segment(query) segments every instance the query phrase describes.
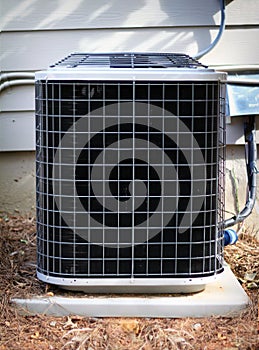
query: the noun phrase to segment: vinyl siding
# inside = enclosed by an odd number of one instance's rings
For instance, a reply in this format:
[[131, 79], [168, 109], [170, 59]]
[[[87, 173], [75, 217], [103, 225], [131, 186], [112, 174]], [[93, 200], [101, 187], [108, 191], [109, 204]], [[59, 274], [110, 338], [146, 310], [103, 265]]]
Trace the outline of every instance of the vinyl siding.
[[[118, 28], [171, 27], [182, 27], [213, 26], [220, 21], [219, 6], [218, 0], [128, 0], [112, 0], [108, 1], [102, 0], [64, 0], [60, 1], [54, 0], [26, 0], [22, 1], [18, 0], [2, 0], [2, 11], [3, 15], [2, 26], [3, 31], [24, 31], [76, 29], [97, 29]], [[226, 1], [227, 5], [226, 13], [228, 25], [258, 25], [258, 0], [234, 0], [232, 1]]]
[[[1, 72], [31, 72], [43, 69], [71, 52], [139, 51], [182, 52], [192, 55], [207, 47], [216, 36], [220, 21], [219, 4], [218, 0], [113, 0], [109, 1], [101, 0], [65, 0], [61, 1], [55, 0], [0, 0], [2, 17], [1, 24], [2, 29], [0, 46]], [[259, 64], [259, 48], [258, 42], [259, 32], [259, 0], [229, 0], [226, 7], [227, 27], [219, 43], [214, 50], [200, 60], [204, 63], [210, 65], [236, 65]], [[34, 104], [34, 91], [33, 86], [8, 88], [1, 95], [1, 107], [0, 150], [34, 150], [34, 120], [33, 116]], [[242, 143], [241, 139], [232, 135], [227, 139], [231, 143]]]

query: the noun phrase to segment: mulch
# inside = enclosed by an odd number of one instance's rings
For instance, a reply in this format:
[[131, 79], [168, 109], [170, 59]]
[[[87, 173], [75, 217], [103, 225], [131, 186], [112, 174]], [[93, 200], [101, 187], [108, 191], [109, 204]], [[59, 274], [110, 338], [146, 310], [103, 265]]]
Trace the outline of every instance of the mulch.
[[0, 217], [0, 228], [1, 232], [0, 249], [1, 258], [0, 269], [0, 350], [10, 349], [15, 350], [41, 350], [61, 350], [83, 349], [94, 350], [100, 349], [113, 350], [145, 350], [158, 349], [169, 350], [173, 349], [234, 350], [259, 350], [258, 333], [259, 248], [258, 239], [247, 229], [243, 228], [238, 241], [236, 245], [225, 247], [225, 258], [242, 286], [248, 294], [252, 302], [250, 306], [238, 317], [220, 317], [198, 318], [168, 319], [140, 318], [86, 318], [77, 316], [65, 317], [53, 317], [41, 315], [33, 316], [21, 316], [11, 302], [14, 297], [27, 297], [35, 295], [51, 295], [56, 294], [63, 295], [65, 292], [39, 281], [36, 276], [36, 251], [35, 218], [21, 215], [9, 215], [2, 213]]

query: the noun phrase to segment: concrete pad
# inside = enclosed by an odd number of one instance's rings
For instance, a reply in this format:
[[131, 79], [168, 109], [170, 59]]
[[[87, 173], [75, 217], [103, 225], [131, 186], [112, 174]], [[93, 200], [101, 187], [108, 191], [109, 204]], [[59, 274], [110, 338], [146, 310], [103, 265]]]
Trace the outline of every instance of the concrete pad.
[[54, 316], [59, 316], [78, 315], [88, 317], [144, 317], [167, 318], [196, 317], [206, 317], [216, 315], [234, 317], [239, 315], [248, 305], [250, 301], [247, 295], [242, 288], [228, 266], [225, 266], [225, 270], [214, 283], [208, 284], [204, 291], [190, 295], [167, 295], [163, 296], [159, 295], [133, 296], [100, 295], [80, 297], [67, 297], [55, 296], [51, 297], [41, 296], [28, 299], [12, 299], [21, 313], [29, 315], [42, 314]]

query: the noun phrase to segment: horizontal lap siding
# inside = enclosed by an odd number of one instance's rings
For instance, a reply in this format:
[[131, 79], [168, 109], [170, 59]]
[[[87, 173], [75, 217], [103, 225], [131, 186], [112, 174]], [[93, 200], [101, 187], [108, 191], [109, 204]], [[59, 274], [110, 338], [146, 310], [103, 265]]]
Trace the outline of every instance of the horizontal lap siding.
[[[5, 49], [3, 54], [2, 63], [2, 71], [31, 71], [44, 69], [61, 58], [72, 52], [142, 51], [181, 52], [193, 55], [198, 51], [206, 48], [217, 34], [217, 30], [204, 29], [200, 28], [165, 28], [158, 30], [154, 28], [150, 29], [143, 28], [132, 30], [126, 29], [114, 30], [92, 30], [86, 31], [82, 30], [74, 31], [40, 31], [8, 33], [2, 33], [2, 45]], [[254, 28], [245, 30], [232, 28], [226, 31], [217, 47], [205, 57], [200, 60], [209, 65], [227, 64], [254, 64], [258, 63], [259, 51], [258, 39], [259, 35], [259, 29]]]
[[[1, 25], [2, 29], [1, 38], [1, 72], [32, 71], [44, 69], [61, 58], [72, 52], [142, 51], [181, 52], [192, 55], [207, 47], [217, 34], [220, 21], [219, 0], [116, 0], [112, 1], [100, 0], [72, 0], [54, 1], [31, 0], [24, 1], [16, 0], [0, 0], [2, 16]], [[226, 8], [227, 22], [227, 27], [220, 42], [213, 51], [201, 59], [204, 64], [215, 65], [258, 64], [259, 50], [258, 40], [259, 34], [259, 0], [234, 0], [229, 2]], [[8, 88], [1, 96], [1, 118], [0, 150], [33, 149], [34, 126], [33, 121], [34, 95], [33, 86]]]
[[1, 114], [0, 141], [1, 151], [10, 151], [31, 150], [35, 150], [35, 124], [34, 111], [28, 111], [26, 112], [22, 111], [17, 112], [2, 112]]
[[70, 0], [60, 1], [30, 1], [24, 2], [3, 0], [3, 11], [6, 15], [2, 24], [4, 30], [42, 30], [50, 29], [54, 30], [71, 29], [91, 29], [153, 27], [170, 26], [182, 27], [180, 26], [214, 25], [215, 22], [214, 17], [218, 10], [218, 0], [156, 0], [135, 0], [129, 1], [123, 0], [107, 1], [103, 0], [91, 1]]
[[[11, 0], [2, 0], [2, 12], [4, 15], [2, 21], [2, 29], [5, 31], [39, 30], [86, 29], [91, 29], [153, 27], [174, 26], [172, 27], [193, 26], [213, 26], [220, 21], [219, 4], [219, 0], [133, 0], [129, 1], [123, 0], [115, 0], [111, 1], [101, 0], [66, 0], [60, 1], [54, 0], [50, 1], [34, 0], [29, 1]], [[242, 25], [253, 24], [258, 25], [258, 0], [229, 0], [226, 11], [227, 15], [227, 21], [229, 25]]]

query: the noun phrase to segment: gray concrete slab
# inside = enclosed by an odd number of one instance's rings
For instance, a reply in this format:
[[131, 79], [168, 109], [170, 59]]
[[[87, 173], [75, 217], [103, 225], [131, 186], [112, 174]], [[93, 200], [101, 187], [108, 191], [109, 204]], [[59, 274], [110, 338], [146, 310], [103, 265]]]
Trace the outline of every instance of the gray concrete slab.
[[242, 288], [227, 265], [225, 270], [215, 282], [207, 285], [204, 291], [190, 295], [172, 295], [158, 296], [154, 295], [128, 296], [101, 295], [80, 297], [69, 297], [55, 296], [51, 297], [41, 296], [35, 297], [28, 299], [21, 299], [17, 298], [12, 300], [18, 308], [20, 312], [31, 315], [38, 314], [42, 314], [54, 316], [59, 316], [78, 315], [88, 317], [143, 317], [170, 318], [193, 317], [206, 317], [214, 315], [235, 317], [239, 315], [248, 305], [250, 301], [247, 295]]

